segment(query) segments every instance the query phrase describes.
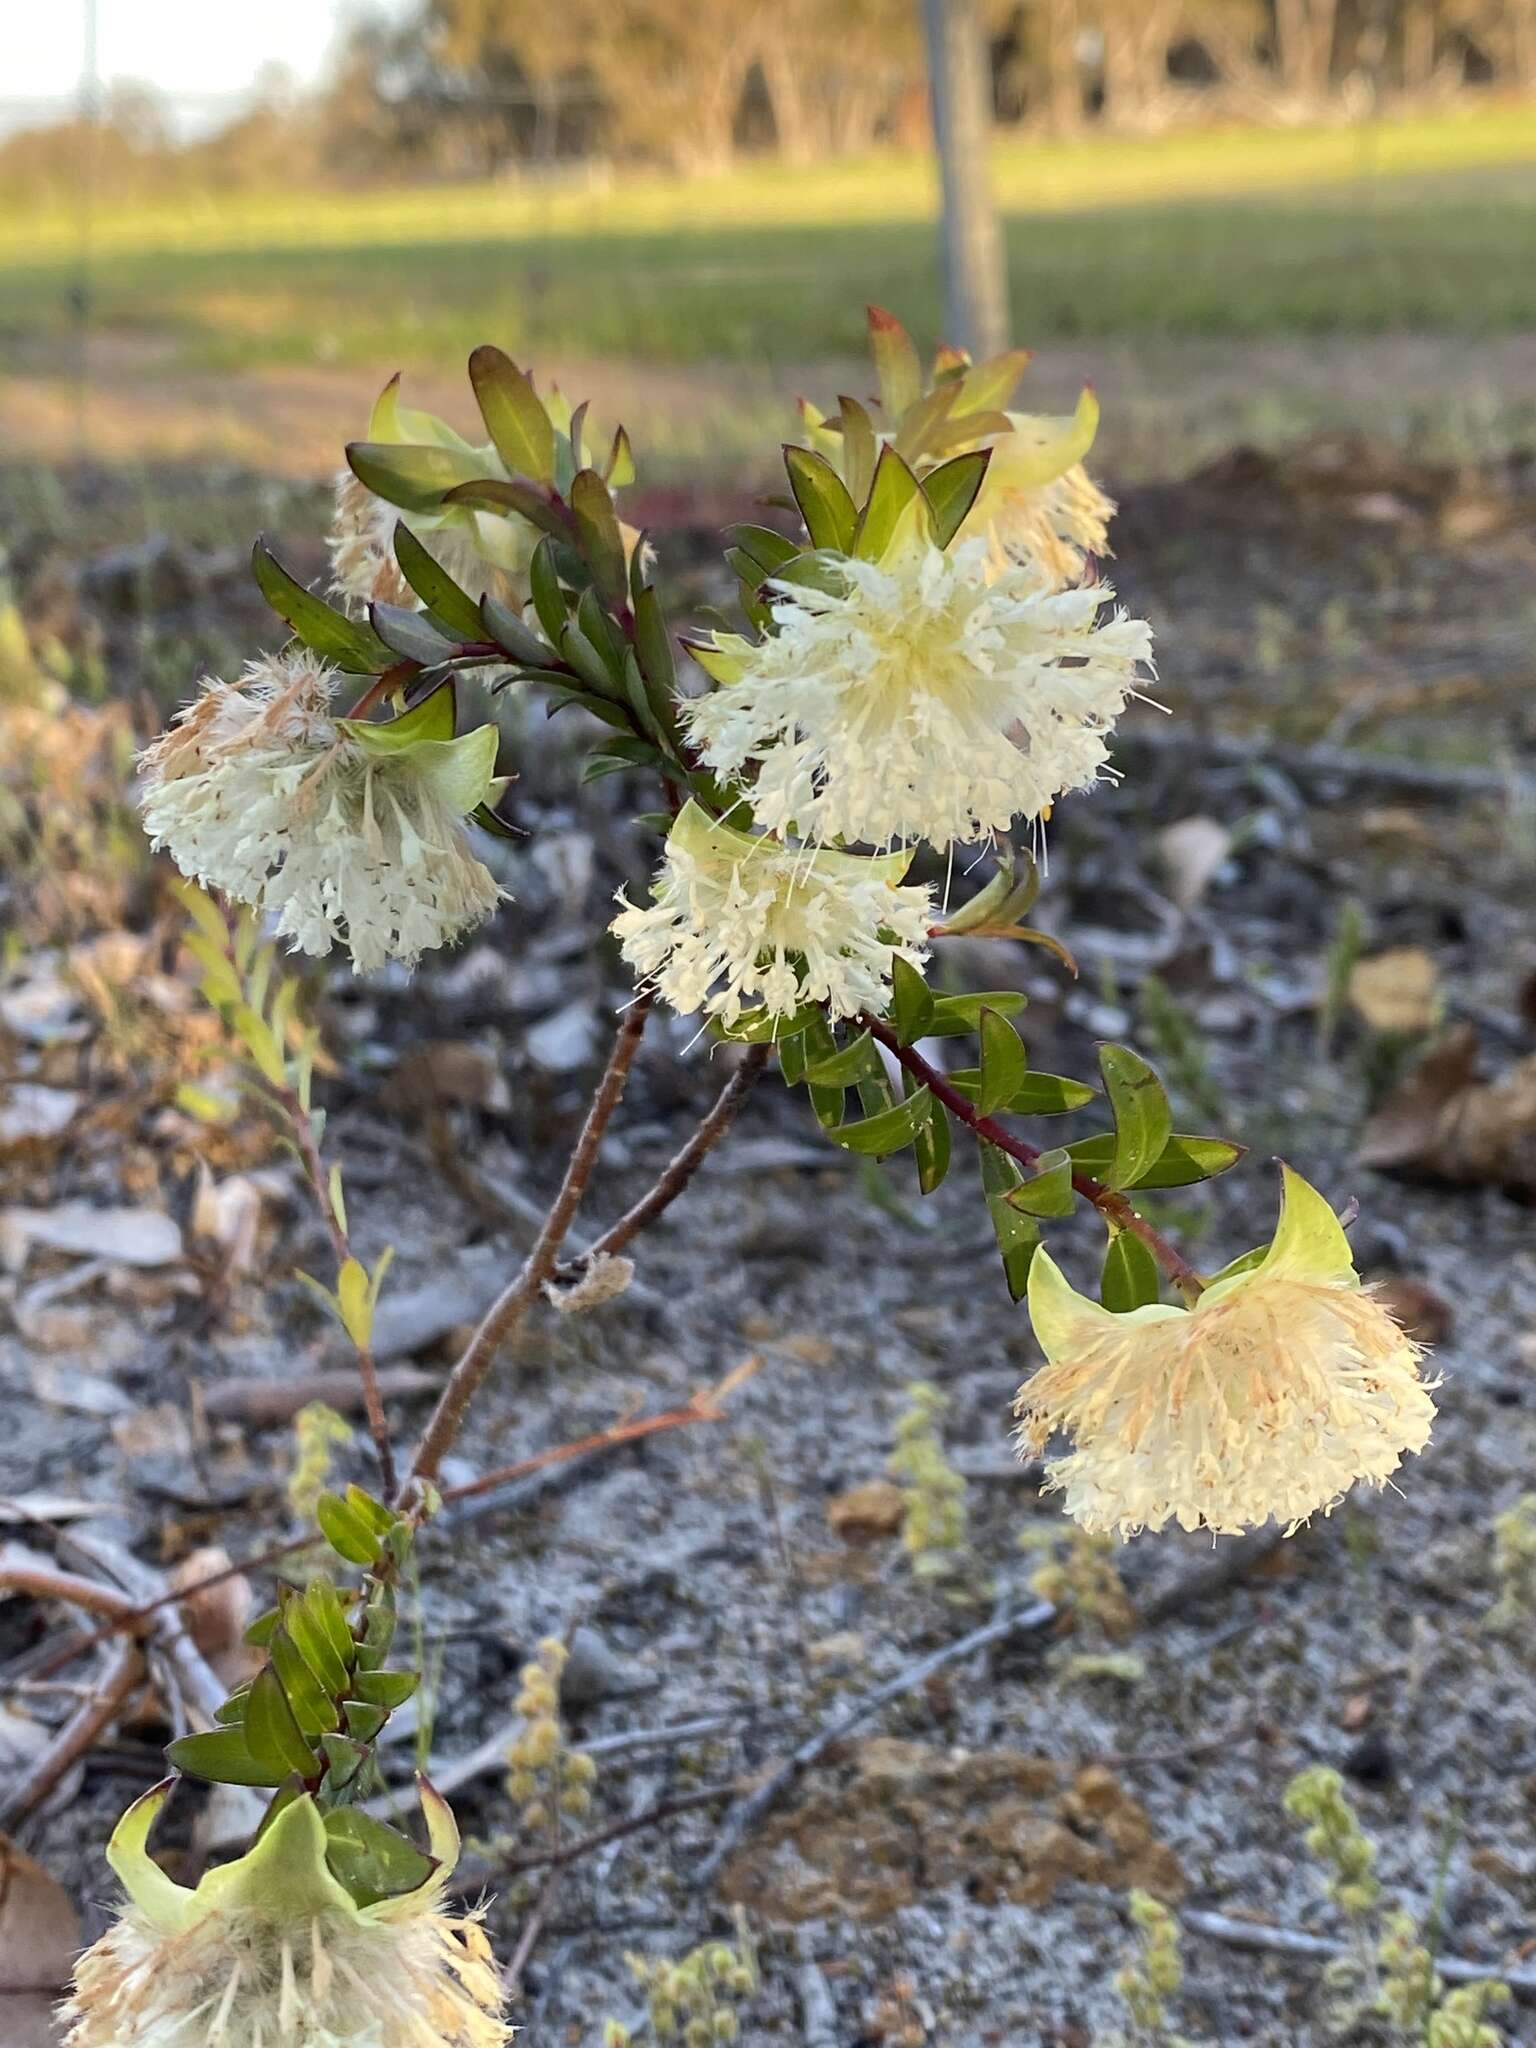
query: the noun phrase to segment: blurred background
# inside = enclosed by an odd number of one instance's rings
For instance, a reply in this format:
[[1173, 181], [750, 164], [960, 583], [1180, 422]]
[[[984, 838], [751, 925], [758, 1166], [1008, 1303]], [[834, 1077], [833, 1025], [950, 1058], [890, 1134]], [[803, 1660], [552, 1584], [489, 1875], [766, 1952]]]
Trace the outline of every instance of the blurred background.
[[[171, 0], [70, 0], [11, 23], [0, 107], [0, 445], [11, 460], [234, 464], [292, 480], [326, 473], [386, 375], [405, 368], [420, 399], [450, 403], [468, 348], [487, 336], [626, 419], [653, 482], [767, 476], [795, 389], [837, 389], [861, 351], [864, 302], [887, 303], [930, 339], [944, 326], [921, 0], [462, 0], [398, 0], [371, 8], [292, 0], [240, 17]], [[1240, 437], [1271, 445], [1344, 421], [1442, 455], [1477, 457], [1529, 430], [1536, 354], [1536, 4], [1515, 0], [975, 0], [997, 203], [1003, 222], [1014, 339], [1041, 352], [1027, 403], [1064, 410], [1085, 377], [1106, 396], [1105, 464], [1121, 477], [1182, 471]]]

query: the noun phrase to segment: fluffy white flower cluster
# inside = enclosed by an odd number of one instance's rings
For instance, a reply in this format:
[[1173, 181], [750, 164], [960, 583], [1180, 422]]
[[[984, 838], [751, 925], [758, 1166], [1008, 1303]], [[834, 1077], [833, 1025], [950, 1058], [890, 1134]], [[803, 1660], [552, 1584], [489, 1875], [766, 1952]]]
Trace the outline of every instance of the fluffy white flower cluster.
[[426, 1787], [423, 1792], [436, 1870], [419, 1890], [359, 1908], [327, 1868], [325, 1827], [312, 1798], [299, 1798], [276, 1815], [249, 1854], [208, 1874], [194, 1892], [171, 1881], [147, 1854], [146, 1839], [169, 1793], [161, 1786], [130, 1806], [115, 1832], [108, 1856], [128, 1892], [128, 1907], [76, 1965], [74, 1994], [62, 2013], [73, 2048], [363, 2048], [506, 2048], [513, 2031], [503, 2022], [504, 1991], [488, 1941], [476, 1918], [445, 1914], [441, 1895], [458, 1853], [458, 1832], [444, 1803]]
[[394, 958], [412, 965], [424, 951], [443, 945], [492, 913], [500, 893], [492, 875], [470, 850], [462, 822], [494, 789], [496, 728], [484, 727], [463, 736], [408, 740], [390, 725], [372, 726], [333, 715], [336, 672], [301, 650], [255, 662], [237, 684], [213, 681], [143, 758], [145, 825], [153, 841], [200, 883], [276, 916], [278, 932], [302, 951], [319, 956], [342, 944], [360, 973]]
[[1210, 1285], [1189, 1311], [1156, 1304], [1117, 1314], [1073, 1290], [1045, 1251], [1036, 1250], [1027, 1287], [1031, 1323], [1048, 1361], [1021, 1390], [1016, 1404], [1022, 1447], [1033, 1455], [1059, 1430], [1070, 1436], [1073, 1448], [1048, 1465], [1048, 1484], [1063, 1490], [1067, 1511], [1090, 1531], [1129, 1534], [1175, 1521], [1184, 1529], [1234, 1533], [1274, 1517], [1290, 1527], [1331, 1506], [1357, 1482], [1379, 1485], [1429, 1439], [1436, 1408], [1418, 1368], [1419, 1349], [1357, 1279], [1345, 1233], [1323, 1196], [1286, 1168], [1280, 1223], [1262, 1262]]
[[873, 858], [790, 846], [717, 823], [691, 802], [675, 820], [650, 905], [637, 907], [621, 894], [624, 907], [612, 928], [632, 969], [682, 1015], [704, 1012], [732, 1026], [749, 1003], [757, 1000], [774, 1016], [787, 1018], [807, 1004], [825, 1004], [833, 1020], [888, 1008], [894, 958], [918, 964], [926, 951], [933, 904], [927, 888], [900, 886], [909, 862], [905, 853]]
[[710, 770], [731, 781], [755, 764], [750, 801], [759, 824], [819, 844], [842, 840], [888, 847], [926, 840], [941, 850], [1043, 814], [1058, 796], [1098, 780], [1108, 759], [1107, 736], [1151, 659], [1150, 629], [1121, 613], [1100, 619], [1113, 594], [1105, 584], [1058, 589], [1032, 563], [1004, 560], [980, 537], [945, 550], [925, 538], [910, 540], [882, 562], [845, 560], [834, 592], [781, 583], [772, 611], [775, 630], [758, 643], [720, 635], [700, 657], [721, 687], [687, 707], [688, 734]]

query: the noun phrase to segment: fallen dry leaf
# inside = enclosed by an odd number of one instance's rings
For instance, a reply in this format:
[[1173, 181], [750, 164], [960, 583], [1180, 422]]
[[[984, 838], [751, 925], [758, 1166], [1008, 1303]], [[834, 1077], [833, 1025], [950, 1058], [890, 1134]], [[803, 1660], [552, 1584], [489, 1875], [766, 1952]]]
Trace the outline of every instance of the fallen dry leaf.
[[1433, 1029], [1439, 1020], [1438, 979], [1434, 959], [1422, 947], [1396, 947], [1359, 961], [1349, 974], [1349, 1002], [1356, 1013], [1371, 1029], [1397, 1035], [1416, 1035]]
[[1167, 872], [1169, 896], [1186, 913], [1196, 907], [1231, 850], [1232, 834], [1214, 818], [1196, 814], [1173, 823], [1157, 835], [1157, 845]]
[[67, 1983], [81, 1942], [78, 1916], [65, 1891], [38, 1862], [0, 1835], [0, 2038], [7, 2048], [51, 2048], [60, 2038], [54, 2010], [59, 1990]]
[[1368, 1120], [1355, 1157], [1359, 1165], [1452, 1184], [1497, 1187], [1516, 1197], [1536, 1199], [1536, 1055], [1522, 1060], [1491, 1082], [1480, 1079], [1477, 1037], [1471, 1025], [1457, 1025], [1428, 1050]]
[[0, 1257], [10, 1270], [20, 1270], [34, 1244], [68, 1253], [130, 1265], [152, 1267], [170, 1263], [182, 1256], [181, 1232], [172, 1218], [162, 1212], [148, 1209], [94, 1206], [82, 1201], [70, 1201], [45, 1209], [14, 1207], [0, 1211]]
[[863, 1545], [890, 1538], [899, 1531], [906, 1514], [906, 1496], [902, 1489], [889, 1479], [873, 1479], [835, 1497], [827, 1503], [826, 1516], [829, 1527], [843, 1542], [852, 1545]]

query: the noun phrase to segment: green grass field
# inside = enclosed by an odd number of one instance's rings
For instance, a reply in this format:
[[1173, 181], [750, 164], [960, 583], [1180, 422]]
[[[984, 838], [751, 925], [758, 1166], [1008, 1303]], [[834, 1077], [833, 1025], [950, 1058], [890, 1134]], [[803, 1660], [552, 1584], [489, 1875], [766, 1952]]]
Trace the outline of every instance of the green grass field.
[[[104, 214], [94, 225], [93, 310], [97, 327], [172, 338], [185, 364], [450, 362], [489, 334], [522, 355], [602, 356], [661, 363], [787, 363], [859, 352], [865, 301], [893, 303], [924, 333], [940, 326], [932, 169], [922, 157], [890, 157], [794, 171], [758, 163], [707, 184], [621, 177], [607, 189], [502, 185], [323, 195], [238, 196]], [[1034, 343], [1081, 335], [1238, 337], [1421, 330], [1486, 335], [1536, 326], [1536, 108], [1499, 107], [1391, 124], [1294, 130], [1265, 129], [998, 147], [996, 184], [1007, 217], [1016, 331]], [[68, 329], [79, 262], [78, 223], [65, 217], [0, 213], [0, 359], [20, 360]]]

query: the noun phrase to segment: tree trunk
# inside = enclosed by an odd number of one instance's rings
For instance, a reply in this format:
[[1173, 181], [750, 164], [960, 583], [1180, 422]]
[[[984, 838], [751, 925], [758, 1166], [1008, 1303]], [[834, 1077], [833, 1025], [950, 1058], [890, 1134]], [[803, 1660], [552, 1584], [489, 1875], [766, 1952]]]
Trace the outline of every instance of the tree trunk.
[[1048, 118], [1053, 129], [1069, 133], [1081, 124], [1083, 108], [1077, 53], [1079, 24], [1077, 0], [1046, 0], [1043, 11], [1045, 40], [1044, 61], [1045, 95]]

